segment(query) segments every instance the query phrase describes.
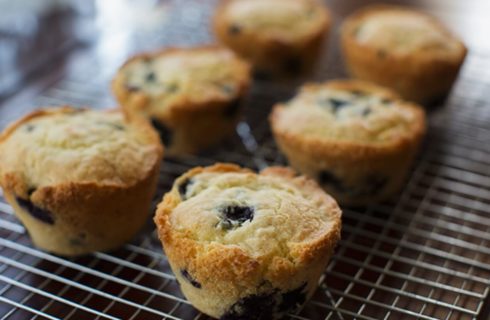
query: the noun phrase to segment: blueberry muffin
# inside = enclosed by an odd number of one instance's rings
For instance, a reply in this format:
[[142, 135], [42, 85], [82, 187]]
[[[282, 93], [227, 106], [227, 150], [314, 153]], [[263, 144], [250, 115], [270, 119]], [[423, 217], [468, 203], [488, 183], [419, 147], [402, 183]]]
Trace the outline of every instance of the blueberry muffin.
[[394, 89], [405, 99], [429, 105], [443, 100], [449, 91], [458, 74], [467, 52], [465, 45], [455, 36], [448, 31], [438, 20], [424, 13], [403, 7], [382, 5], [375, 5], [363, 9], [353, 14], [343, 23], [341, 37], [344, 59], [350, 72], [354, 77], [376, 83]]
[[157, 52], [140, 54], [132, 58], [122, 66], [113, 81], [112, 87], [117, 99], [127, 113], [140, 113], [150, 118], [160, 133], [168, 152], [173, 154], [194, 153], [213, 145], [232, 133], [239, 117], [241, 103], [249, 88], [250, 76], [248, 64], [234, 55], [230, 50], [216, 46], [186, 48], [172, 48]]
[[272, 131], [277, 144], [294, 168], [306, 175], [315, 178], [323, 188], [342, 204], [359, 205], [385, 200], [399, 190], [409, 169], [425, 131], [425, 112], [420, 106], [402, 100], [391, 90], [356, 80], [339, 80], [318, 84], [308, 84], [302, 87], [298, 95], [288, 102], [275, 105], [270, 117]]
[[312, 295], [339, 239], [341, 226], [341, 212], [336, 202], [321, 189], [313, 180], [297, 175], [290, 169], [282, 167], [271, 167], [258, 174], [231, 164], [217, 164], [210, 167], [192, 169], [177, 179], [158, 207], [155, 218], [158, 232], [171, 267], [185, 296], [197, 309], [213, 317], [223, 319], [276, 319], [288, 312], [294, 312]]
[[310, 70], [319, 53], [330, 26], [330, 14], [326, 7], [316, 0], [222, 0], [216, 12], [213, 21], [214, 32], [220, 41], [253, 64], [257, 77], [287, 77], [299, 75]]
[[99, 250], [110, 250], [116, 248], [132, 238], [146, 222], [150, 212], [151, 199], [155, 190], [163, 150], [157, 133], [145, 119], [136, 117], [128, 119], [119, 111], [95, 111], [62, 107], [35, 111], [9, 126], [0, 136], [0, 183], [6, 200], [11, 204], [15, 213], [25, 226], [36, 246], [47, 251], [68, 256], [84, 254]]

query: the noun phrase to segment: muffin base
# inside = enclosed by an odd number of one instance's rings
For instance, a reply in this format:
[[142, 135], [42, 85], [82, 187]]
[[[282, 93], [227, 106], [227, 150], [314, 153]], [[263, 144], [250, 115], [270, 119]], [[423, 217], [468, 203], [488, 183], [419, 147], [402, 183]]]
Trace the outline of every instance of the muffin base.
[[445, 61], [435, 61], [413, 58], [415, 59], [392, 57], [386, 52], [386, 56], [380, 57], [378, 53], [371, 52], [346, 40], [343, 46], [344, 57], [349, 73], [354, 77], [363, 80], [368, 81], [391, 88], [399, 93], [404, 99], [425, 105], [430, 106], [446, 97], [458, 75], [460, 67], [464, 58], [457, 62]]
[[237, 45], [223, 41], [227, 45], [244, 58], [248, 60], [253, 66], [253, 74], [255, 78], [264, 80], [271, 79], [278, 79], [282, 78], [286, 79], [301, 76], [305, 76], [312, 72], [316, 62], [324, 49], [324, 42], [326, 42], [326, 34], [320, 34], [303, 44], [296, 46], [289, 44], [279, 42], [275, 42], [268, 44], [262, 48], [255, 47], [256, 52], [252, 52], [248, 53], [249, 48], [242, 48], [241, 45]]
[[327, 151], [319, 150], [307, 150], [292, 145], [283, 137], [276, 135], [276, 141], [280, 150], [285, 154], [291, 166], [300, 172], [316, 180], [325, 191], [330, 194], [342, 205], [359, 206], [384, 201], [396, 194], [402, 186], [418, 149], [418, 145], [412, 145], [404, 150], [397, 150], [391, 154], [387, 153], [374, 154], [364, 157], [352, 157], [355, 152], [333, 155]]
[[[34, 245], [46, 251], [65, 256], [74, 256], [86, 254], [96, 251], [105, 251], [115, 249], [133, 238], [138, 231], [142, 228], [150, 214], [150, 204], [157, 182], [159, 164], [154, 168], [148, 177], [135, 185], [126, 188], [118, 186], [99, 186], [93, 183], [81, 184], [71, 184], [53, 187], [40, 187], [31, 194], [28, 200], [16, 196], [12, 190], [4, 189], [4, 197], [13, 208], [16, 215], [26, 228], [30, 235]], [[41, 211], [43, 215], [35, 214]]]
[[204, 150], [217, 144], [229, 136], [233, 134], [240, 117], [242, 104], [241, 100], [236, 100], [229, 103], [216, 103], [206, 108], [195, 110], [188, 110], [184, 112], [165, 114], [159, 117], [155, 115], [151, 119], [153, 125], [159, 132], [163, 143], [166, 147], [166, 154], [173, 155], [191, 154]]
[[182, 271], [176, 264], [169, 261], [172, 270], [175, 275], [177, 280], [184, 295], [192, 304], [197, 309], [201, 312], [213, 317], [223, 320], [242, 319], [281, 319], [287, 313], [293, 313], [300, 309], [311, 297], [318, 287], [318, 281], [327, 266], [333, 252], [329, 252], [326, 256], [309, 266], [308, 271], [302, 275], [291, 279], [291, 283], [298, 283], [297, 287], [285, 288], [274, 287], [269, 283], [259, 284], [256, 290], [245, 290], [239, 295], [233, 292], [230, 292], [225, 289], [226, 284], [221, 284], [223, 289], [219, 291], [210, 289], [189, 281], [189, 277], [183, 276]]

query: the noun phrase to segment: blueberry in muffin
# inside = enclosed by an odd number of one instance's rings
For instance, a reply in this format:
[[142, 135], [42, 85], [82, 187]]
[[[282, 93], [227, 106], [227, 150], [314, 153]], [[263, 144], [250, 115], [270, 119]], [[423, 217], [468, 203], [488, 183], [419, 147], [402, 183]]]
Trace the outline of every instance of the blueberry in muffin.
[[275, 105], [270, 118], [271, 127], [276, 142], [293, 167], [304, 174], [316, 179], [323, 188], [342, 204], [355, 205], [362, 205], [384, 200], [399, 191], [425, 132], [425, 112], [420, 106], [400, 99], [398, 95], [388, 89], [357, 80], [339, 80], [303, 86], [298, 95], [288, 102]]
[[427, 14], [400, 6], [382, 5], [373, 5], [362, 9], [348, 17], [343, 24], [342, 28], [341, 37], [344, 59], [350, 72], [354, 77], [373, 82], [394, 89], [405, 99], [428, 105], [441, 100], [446, 96], [455, 80], [466, 55], [467, 50], [464, 44], [435, 18]]
[[341, 212], [336, 202], [311, 179], [298, 175], [287, 167], [270, 167], [258, 173], [229, 164], [217, 164], [206, 168], [194, 168], [177, 179], [158, 207], [154, 220], [168, 260], [185, 296], [197, 309], [210, 316], [222, 319], [276, 319], [299, 308], [313, 293], [340, 236]]
[[100, 250], [110, 250], [116, 248], [132, 238], [144, 224], [150, 212], [151, 199], [155, 190], [163, 150], [156, 132], [143, 117], [126, 118], [120, 111], [98, 111], [62, 107], [38, 110], [13, 123], [0, 136], [0, 183], [6, 199], [12, 206], [17, 217], [22, 221], [36, 246], [47, 251], [62, 255], [78, 255]]
[[170, 154], [194, 153], [212, 146], [233, 132], [240, 115], [240, 107], [249, 87], [250, 73], [248, 64], [223, 47], [215, 46], [202, 46], [193, 48], [172, 48], [152, 53], [143, 53], [128, 60], [119, 70], [112, 83], [113, 92], [125, 112], [142, 114], [150, 119], [156, 129], [160, 132], [162, 141]]
[[213, 20], [214, 32], [219, 40], [238, 54], [252, 63], [257, 77], [262, 78], [271, 78], [298, 76], [311, 69], [321, 50], [323, 42], [330, 27], [330, 14], [326, 7], [316, 0], [223, 0], [218, 7]]

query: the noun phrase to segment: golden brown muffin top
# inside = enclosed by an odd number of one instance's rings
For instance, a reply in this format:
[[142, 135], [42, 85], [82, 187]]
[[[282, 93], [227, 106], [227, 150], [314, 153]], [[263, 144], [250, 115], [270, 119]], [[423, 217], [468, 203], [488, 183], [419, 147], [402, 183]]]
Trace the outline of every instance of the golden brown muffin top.
[[290, 169], [278, 167], [271, 167], [257, 174], [247, 169], [242, 169], [234, 165], [218, 164], [210, 167], [194, 169], [177, 179], [172, 190], [166, 195], [157, 212], [155, 220], [161, 229], [164, 243], [169, 235], [172, 239], [184, 238], [202, 246], [211, 248], [217, 245], [227, 248], [238, 248], [251, 258], [268, 263], [277, 258], [296, 260], [312, 259], [315, 250], [328, 250], [321, 245], [332, 245], [331, 240], [339, 236], [341, 211], [335, 201], [321, 190], [315, 182], [302, 176], [298, 176]]
[[149, 100], [145, 107], [148, 114], [156, 114], [169, 111], [164, 109], [176, 107], [193, 108], [212, 102], [231, 101], [242, 96], [248, 87], [250, 75], [248, 64], [239, 58], [232, 52], [225, 48], [217, 46], [203, 46], [192, 48], [171, 48], [157, 52], [138, 55], [129, 60], [121, 67], [113, 82], [113, 88], [119, 100], [123, 102], [129, 98]]
[[116, 110], [102, 111], [64, 107], [38, 110], [17, 121], [5, 130], [0, 137], [0, 179], [23, 185], [18, 187], [22, 189], [73, 183], [97, 183], [107, 185], [131, 185], [145, 178], [161, 157], [162, 151], [158, 136], [145, 120], [137, 118], [128, 122], [121, 112]]
[[250, 33], [257, 34], [266, 39], [279, 39], [283, 41], [297, 42], [316, 34], [319, 30], [323, 30], [329, 19], [328, 13], [325, 7], [315, 0], [231, 0], [224, 1], [222, 6], [219, 10], [220, 18], [229, 25], [229, 33]]
[[449, 55], [459, 54], [464, 48], [463, 44], [454, 36], [437, 20], [433, 17], [427, 14], [407, 8], [398, 6], [386, 6], [376, 5], [365, 8], [354, 14], [346, 20], [345, 25], [351, 29], [354, 37], [359, 44], [366, 45], [376, 49], [399, 54], [408, 54], [422, 52], [444, 56]]
[[425, 126], [425, 113], [421, 107], [401, 100], [396, 94], [389, 90], [372, 84], [355, 80], [340, 80], [323, 83], [304, 85], [297, 96], [288, 102], [276, 105], [271, 116], [273, 131], [301, 137], [305, 139], [316, 139], [320, 141], [333, 141], [363, 145], [379, 145], [390, 144], [400, 140], [412, 137], [422, 131]]

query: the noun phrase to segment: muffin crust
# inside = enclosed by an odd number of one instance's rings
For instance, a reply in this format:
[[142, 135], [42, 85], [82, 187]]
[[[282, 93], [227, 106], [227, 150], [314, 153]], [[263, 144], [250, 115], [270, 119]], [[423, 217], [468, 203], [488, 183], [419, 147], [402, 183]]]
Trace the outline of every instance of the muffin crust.
[[249, 88], [249, 66], [227, 49], [217, 46], [203, 46], [192, 48], [171, 48], [156, 52], [140, 54], [130, 59], [122, 66], [112, 82], [112, 89], [117, 99], [127, 113], [140, 113], [150, 118], [161, 134], [164, 144], [169, 147], [169, 153], [193, 153], [215, 144], [234, 129], [239, 113], [240, 105]]
[[257, 75], [267, 77], [288, 77], [300, 75], [311, 69], [321, 49], [323, 41], [330, 27], [330, 15], [327, 9], [320, 3], [314, 0], [223, 0], [220, 4], [214, 17], [213, 24], [214, 31], [220, 41], [253, 64]]
[[380, 5], [373, 5], [360, 10], [347, 18], [343, 24], [341, 35], [344, 58], [351, 74], [360, 79], [369, 81], [392, 88], [406, 99], [425, 104], [436, 102], [445, 96], [449, 91], [465, 58], [467, 50], [463, 43], [446, 29], [440, 22], [430, 15], [400, 6]]
[[13, 207], [16, 214], [26, 227], [36, 245], [45, 250], [64, 255], [77, 255], [99, 250], [113, 249], [132, 238], [145, 221], [148, 215], [151, 198], [156, 186], [156, 178], [163, 152], [156, 133], [144, 119], [137, 117], [129, 120], [119, 111], [94, 111], [64, 107], [35, 111], [9, 126], [0, 136], [0, 182], [6, 199]]
[[403, 101], [393, 92], [375, 85], [355, 80], [340, 80], [319, 84], [306, 84], [297, 96], [287, 103], [274, 106], [270, 119], [272, 130], [278, 146], [286, 155], [292, 166], [302, 173], [314, 178], [342, 204], [364, 204], [385, 199], [398, 190], [410, 165], [425, 131], [425, 114], [422, 108], [414, 104]]
[[[211, 316], [226, 319], [238, 316], [256, 319], [258, 315], [275, 318], [303, 303], [313, 292], [340, 235], [340, 210], [334, 200], [323, 192], [312, 180], [298, 176], [289, 168], [271, 167], [256, 175], [250, 170], [227, 164], [218, 164], [210, 167], [193, 169], [177, 179], [171, 191], [165, 195], [163, 202], [159, 205], [155, 218], [160, 238], [171, 265], [185, 295], [196, 308]], [[296, 291], [300, 298], [289, 306], [281, 306], [285, 294]], [[252, 310], [248, 305], [254, 298], [259, 310]]]

